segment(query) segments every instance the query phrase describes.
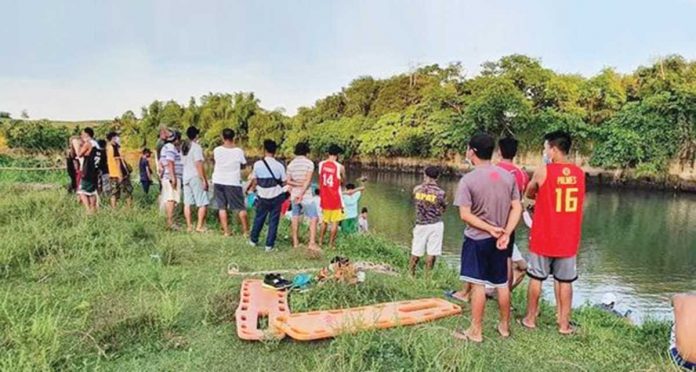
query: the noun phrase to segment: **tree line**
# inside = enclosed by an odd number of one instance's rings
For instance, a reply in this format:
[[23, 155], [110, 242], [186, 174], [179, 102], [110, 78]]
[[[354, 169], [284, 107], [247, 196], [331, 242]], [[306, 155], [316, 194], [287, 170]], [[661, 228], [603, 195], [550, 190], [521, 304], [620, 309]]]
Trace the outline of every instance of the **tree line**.
[[509, 55], [495, 61], [483, 63], [479, 75], [468, 77], [459, 63], [423, 66], [408, 72], [381, 79], [366, 76], [358, 77], [338, 92], [317, 100], [312, 107], [300, 107], [294, 116], [288, 116], [283, 111], [263, 109], [254, 93], [211, 93], [182, 105], [174, 101], [155, 101], [142, 108], [139, 117], [130, 110], [112, 121], [104, 130], [119, 129], [131, 148], [153, 144], [160, 125], [183, 129], [191, 124], [201, 128], [205, 134], [204, 141], [213, 146], [224, 127], [233, 128], [247, 147], [259, 147], [265, 138], [276, 139], [284, 153], [291, 153], [297, 142], [308, 141], [315, 152], [324, 151], [330, 143], [337, 143], [351, 156], [446, 158], [465, 149], [467, 138], [477, 132], [487, 132], [497, 136], [516, 136], [524, 149], [537, 149], [543, 133], [561, 128], [572, 133], [579, 153], [588, 158], [591, 165], [607, 168], [634, 168], [649, 175], [663, 172], [670, 161], [676, 160], [693, 165], [696, 154], [696, 63], [677, 55], [666, 57], [625, 75], [609, 67], [591, 77], [560, 73], [543, 66], [540, 60], [523, 55]]

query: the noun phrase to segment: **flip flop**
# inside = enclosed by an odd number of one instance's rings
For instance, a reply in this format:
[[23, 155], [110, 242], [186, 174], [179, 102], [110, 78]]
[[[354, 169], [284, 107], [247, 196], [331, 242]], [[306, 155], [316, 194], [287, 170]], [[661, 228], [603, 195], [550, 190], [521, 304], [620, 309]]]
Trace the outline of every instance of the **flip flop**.
[[536, 326], [532, 327], [524, 323], [524, 318], [520, 318], [522, 319], [517, 319], [516, 322], [524, 328], [531, 331], [536, 329]]
[[466, 301], [454, 295], [457, 291], [453, 290], [448, 290], [444, 292], [444, 296], [449, 299], [460, 302], [461, 303], [468, 303], [468, 301]]
[[465, 342], [469, 343], [468, 342], [476, 344], [480, 344], [484, 341], [482, 339], [480, 340], [476, 340], [472, 338], [468, 335], [468, 333], [455, 330], [452, 334], [452, 336], [456, 339]]
[[577, 328], [571, 325], [570, 327], [570, 331], [561, 331], [559, 328], [558, 333], [564, 336], [571, 336], [575, 334], [577, 330]]

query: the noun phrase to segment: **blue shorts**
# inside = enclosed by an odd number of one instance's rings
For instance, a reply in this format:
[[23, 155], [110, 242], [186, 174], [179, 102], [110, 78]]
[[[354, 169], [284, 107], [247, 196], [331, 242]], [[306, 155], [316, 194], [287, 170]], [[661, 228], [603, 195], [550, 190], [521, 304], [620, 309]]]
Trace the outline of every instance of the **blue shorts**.
[[696, 364], [690, 362], [686, 360], [681, 356], [676, 348], [677, 347], [672, 347], [669, 349], [670, 355], [675, 364], [687, 371], [696, 371]]
[[508, 276], [507, 264], [508, 256], [507, 249], [503, 250], [499, 250], [496, 246], [497, 239], [491, 238], [476, 240], [465, 237], [461, 253], [460, 280], [474, 284], [485, 285], [496, 288], [507, 286]]
[[308, 218], [312, 219], [314, 218], [318, 218], [318, 211], [316, 206], [313, 201], [303, 201], [300, 203], [293, 203], [291, 207], [292, 216], [297, 217], [303, 215]]
[[209, 200], [207, 192], [204, 188], [203, 181], [198, 177], [194, 177], [189, 180], [183, 185], [184, 198], [184, 205], [194, 205], [197, 207], [204, 207], [209, 204]]

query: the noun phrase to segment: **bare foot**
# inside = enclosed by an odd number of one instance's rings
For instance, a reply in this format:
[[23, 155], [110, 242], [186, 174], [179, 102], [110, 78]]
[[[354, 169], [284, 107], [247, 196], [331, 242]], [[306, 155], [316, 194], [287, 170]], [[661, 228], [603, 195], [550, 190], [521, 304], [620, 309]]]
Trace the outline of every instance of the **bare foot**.
[[198, 233], [208, 233], [208, 229], [206, 228], [197, 228], [196, 231]]
[[509, 325], [504, 323], [498, 323], [497, 330], [500, 335], [504, 338], [506, 338], [510, 337]]
[[531, 324], [527, 322], [526, 318], [523, 318], [518, 320], [518, 324], [529, 330], [532, 330], [536, 328], [536, 324], [532, 323]]

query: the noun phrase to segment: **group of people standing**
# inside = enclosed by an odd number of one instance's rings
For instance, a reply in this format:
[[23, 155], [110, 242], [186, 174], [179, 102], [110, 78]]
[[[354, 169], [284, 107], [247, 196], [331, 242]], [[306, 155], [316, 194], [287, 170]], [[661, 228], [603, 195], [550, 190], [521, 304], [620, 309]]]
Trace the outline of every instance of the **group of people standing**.
[[[319, 250], [327, 234], [329, 245], [334, 246], [340, 225], [343, 232], [349, 234], [368, 229], [366, 207], [358, 214], [358, 204], [365, 187], [347, 183], [345, 169], [337, 159], [343, 150], [334, 144], [328, 148], [327, 158], [318, 164], [318, 187], [314, 187], [315, 163], [308, 158], [310, 147], [305, 141], [296, 145], [292, 161], [287, 165], [276, 159], [277, 145], [272, 139], [264, 141], [262, 158], [253, 164], [247, 182], [243, 178], [243, 171], [247, 164], [245, 153], [235, 142], [235, 132], [228, 128], [221, 130], [221, 144], [213, 149], [211, 159], [213, 166], [210, 183], [206, 171], [206, 157], [200, 142], [200, 130], [192, 125], [186, 131], [184, 140], [180, 132], [166, 128], [161, 128], [156, 150], [157, 177], [160, 181], [160, 205], [166, 216], [167, 226], [173, 230], [181, 230], [176, 221], [176, 211], [183, 198], [183, 212], [188, 232], [207, 232], [206, 221], [209, 206], [213, 204], [217, 208], [222, 233], [226, 236], [231, 235], [229, 213], [237, 216], [243, 236], [247, 237], [250, 245], [258, 246], [262, 228], [268, 224], [268, 230], [264, 246], [266, 251], [272, 251], [275, 245], [280, 217], [288, 209], [292, 220], [292, 239], [294, 248], [301, 246], [299, 235], [300, 222], [305, 218], [309, 226], [308, 249]], [[94, 213], [98, 206], [97, 198], [103, 186], [110, 198], [112, 207], [116, 207], [118, 200], [123, 196], [131, 204], [133, 187], [130, 181], [131, 168], [121, 154], [118, 133], [108, 133], [105, 145], [100, 145], [94, 138], [94, 130], [85, 127], [79, 139], [71, 138], [68, 159], [68, 170], [74, 188], [89, 213]], [[155, 177], [150, 164], [152, 153], [147, 147], [142, 153], [139, 163], [140, 180], [144, 193], [148, 193]], [[248, 211], [251, 207], [256, 209], [251, 229], [248, 222]]]
[[[549, 276], [553, 276], [556, 297], [558, 331], [562, 334], [571, 334], [575, 331], [571, 324], [572, 284], [577, 278], [576, 259], [579, 247], [585, 189], [585, 175], [581, 168], [566, 159], [572, 143], [569, 133], [558, 131], [547, 134], [544, 139], [544, 166], [538, 168], [531, 179], [513, 161], [517, 151], [517, 141], [512, 138], [504, 138], [497, 142], [501, 161], [496, 164], [491, 162], [496, 146], [494, 138], [485, 134], [473, 135], [468, 144], [466, 159], [474, 168], [461, 178], [454, 197], [454, 206], [458, 208], [460, 219], [467, 224], [461, 254], [460, 279], [465, 283], [461, 290], [448, 292], [447, 297], [471, 303], [471, 324], [467, 330], [455, 332], [455, 337], [473, 342], [481, 342], [483, 338], [482, 326], [486, 297], [497, 297], [500, 313], [497, 330], [504, 338], [510, 335], [511, 291], [523, 280], [525, 271], [529, 279], [527, 314], [519, 323], [527, 329], [535, 329], [542, 284]], [[410, 269], [413, 274], [420, 257], [427, 256], [425, 265], [426, 271], [433, 267], [436, 257], [441, 254], [444, 228], [442, 216], [447, 206], [445, 191], [436, 184], [440, 169], [429, 167], [424, 171], [424, 182], [413, 190], [413, 198], [416, 209], [416, 224], [413, 235]], [[515, 230], [523, 213], [523, 195], [528, 209], [533, 210], [529, 246], [530, 251], [529, 262], [525, 261], [515, 244]]]
[[99, 206], [98, 199], [100, 194], [109, 200], [112, 207], [116, 208], [118, 201], [123, 198], [129, 206], [132, 202], [132, 196], [133, 188], [130, 180], [131, 168], [121, 155], [120, 138], [116, 132], [109, 132], [104, 140], [96, 140], [93, 128], [85, 128], [80, 135], [70, 138], [67, 160], [67, 169], [71, 180], [70, 191], [76, 192], [89, 214], [94, 213]]

